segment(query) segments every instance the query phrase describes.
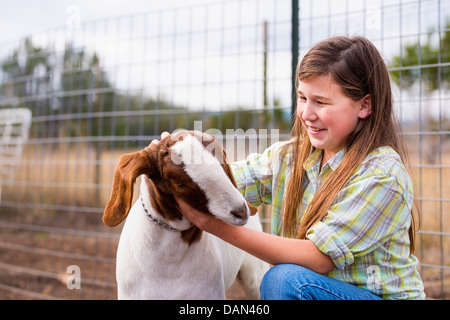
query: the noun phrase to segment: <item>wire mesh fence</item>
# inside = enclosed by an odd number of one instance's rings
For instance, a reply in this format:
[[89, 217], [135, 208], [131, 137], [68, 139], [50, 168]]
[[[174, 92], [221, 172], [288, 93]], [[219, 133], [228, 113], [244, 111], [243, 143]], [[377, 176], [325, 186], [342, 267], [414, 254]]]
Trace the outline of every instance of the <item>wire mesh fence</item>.
[[449, 204], [450, 186], [449, 182], [450, 166], [450, 114], [447, 106], [450, 96], [449, 86], [450, 76], [450, 3], [446, 1], [425, 0], [419, 1], [397, 1], [379, 0], [375, 1], [301, 1], [300, 16], [300, 50], [301, 54], [317, 41], [336, 34], [362, 34], [369, 38], [381, 52], [391, 73], [395, 104], [403, 128], [403, 132], [409, 155], [409, 165], [414, 183], [415, 197], [419, 210], [420, 229], [416, 241], [416, 254], [421, 262], [420, 270], [428, 298], [450, 299], [450, 208]]
[[[103, 209], [109, 197], [114, 169], [120, 155], [142, 148], [163, 131], [172, 131], [179, 128], [207, 130], [214, 128], [220, 133], [233, 128], [234, 140], [260, 133], [260, 129], [279, 130], [276, 139], [286, 138], [290, 131], [292, 103], [292, 58], [298, 45], [300, 56], [315, 42], [336, 34], [361, 34], [367, 36], [380, 49], [391, 71], [395, 97], [410, 155], [410, 169], [413, 174], [421, 221], [416, 253], [421, 261], [421, 272], [429, 298], [449, 298], [450, 262], [449, 182], [450, 172], [449, 144], [450, 120], [445, 105], [449, 98], [450, 64], [450, 3], [438, 0], [408, 1], [395, 0], [341, 1], [236, 0], [159, 10], [82, 23], [71, 21], [66, 26], [1, 45], [0, 50], [0, 112], [25, 108], [32, 112], [31, 127], [14, 166], [8, 168], [15, 179], [1, 179], [0, 226], [0, 298], [65, 299], [116, 299], [115, 254], [121, 227], [110, 229], [101, 224]], [[299, 41], [292, 44], [292, 8], [299, 4]], [[236, 142], [227, 152], [229, 158], [236, 160], [244, 156]], [[238, 288], [228, 293], [230, 298], [241, 297]], [[81, 275], [81, 290], [76, 287], [76, 275]], [[267, 231], [268, 210], [262, 210]], [[0, 122], [0, 131], [5, 138], [7, 131]]]

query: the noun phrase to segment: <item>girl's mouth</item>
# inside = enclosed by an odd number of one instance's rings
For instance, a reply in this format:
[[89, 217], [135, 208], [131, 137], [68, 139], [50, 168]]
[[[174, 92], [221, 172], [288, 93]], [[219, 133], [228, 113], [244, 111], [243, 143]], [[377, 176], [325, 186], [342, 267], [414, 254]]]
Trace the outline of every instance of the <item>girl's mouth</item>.
[[308, 132], [313, 135], [319, 134], [320, 133], [326, 130], [326, 129], [315, 128], [313, 127], [308, 127]]

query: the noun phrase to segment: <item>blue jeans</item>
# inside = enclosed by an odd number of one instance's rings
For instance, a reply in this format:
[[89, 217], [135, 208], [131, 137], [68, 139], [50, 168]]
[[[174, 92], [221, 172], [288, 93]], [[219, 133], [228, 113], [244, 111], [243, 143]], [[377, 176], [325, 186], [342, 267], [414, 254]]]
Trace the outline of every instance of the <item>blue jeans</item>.
[[368, 291], [349, 284], [314, 272], [302, 266], [291, 264], [281, 264], [273, 267], [266, 273], [262, 281], [260, 289], [261, 293], [261, 299], [266, 300], [382, 300], [379, 296], [375, 295]]

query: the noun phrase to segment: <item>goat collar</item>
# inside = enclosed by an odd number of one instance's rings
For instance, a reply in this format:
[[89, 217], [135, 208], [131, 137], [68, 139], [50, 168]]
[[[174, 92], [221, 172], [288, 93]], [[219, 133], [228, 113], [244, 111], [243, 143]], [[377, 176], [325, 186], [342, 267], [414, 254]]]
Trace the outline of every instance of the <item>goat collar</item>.
[[[143, 197], [141, 192], [139, 197], [144, 211], [150, 220], [160, 227], [170, 231], [177, 232], [181, 232], [185, 230], [179, 230], [175, 228], [174, 228], [168, 224], [157, 219], [152, 216], [147, 209], [144, 203]], [[191, 228], [193, 226], [192, 224]]]

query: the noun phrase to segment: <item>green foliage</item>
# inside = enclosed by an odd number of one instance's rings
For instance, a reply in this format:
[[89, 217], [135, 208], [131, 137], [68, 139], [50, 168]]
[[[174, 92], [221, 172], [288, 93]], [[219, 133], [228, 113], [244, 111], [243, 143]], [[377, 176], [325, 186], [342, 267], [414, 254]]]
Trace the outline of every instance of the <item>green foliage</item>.
[[[436, 39], [437, 34], [431, 29], [428, 35], [426, 41], [412, 43], [404, 46], [402, 54], [394, 56], [392, 64], [389, 65], [390, 68], [396, 68], [391, 73], [392, 77], [396, 84], [405, 88], [410, 88], [421, 78], [425, 90], [429, 92], [436, 90], [441, 84], [441, 88], [448, 88], [450, 83], [450, 67], [446, 66], [439, 66], [443, 63], [450, 62], [450, 31], [441, 33], [440, 41], [433, 41], [433, 35]], [[445, 30], [450, 29], [450, 20], [446, 25]]]

